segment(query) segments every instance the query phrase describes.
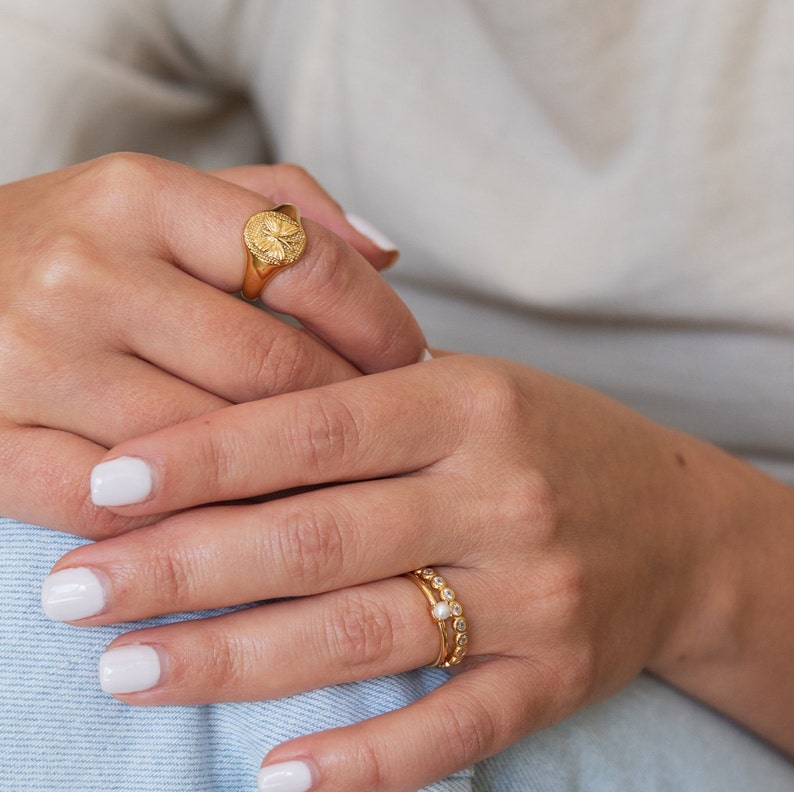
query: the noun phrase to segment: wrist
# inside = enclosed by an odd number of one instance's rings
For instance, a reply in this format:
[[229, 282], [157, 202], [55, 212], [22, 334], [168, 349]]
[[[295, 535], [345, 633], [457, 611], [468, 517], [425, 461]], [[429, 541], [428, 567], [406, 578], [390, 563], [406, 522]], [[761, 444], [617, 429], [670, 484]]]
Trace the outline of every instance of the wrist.
[[648, 664], [648, 669], [668, 682], [740, 722], [788, 751], [794, 751], [794, 726], [789, 723], [794, 696], [794, 681], [789, 670], [793, 650], [790, 604], [794, 599], [794, 585], [790, 571], [794, 566], [794, 491], [750, 466], [706, 444], [701, 444], [702, 476], [698, 477], [700, 516], [689, 524], [694, 535], [688, 584], [663, 642]]
[[734, 655], [741, 641], [743, 612], [747, 606], [744, 577], [747, 551], [746, 544], [750, 536], [747, 523], [749, 493], [748, 478], [753, 479], [760, 474], [716, 448], [688, 437], [686, 485], [677, 495], [684, 508], [679, 514], [684, 535], [681, 545], [682, 586], [678, 580], [679, 594], [662, 643], [649, 662], [649, 669], [670, 680], [697, 667], [725, 661]]

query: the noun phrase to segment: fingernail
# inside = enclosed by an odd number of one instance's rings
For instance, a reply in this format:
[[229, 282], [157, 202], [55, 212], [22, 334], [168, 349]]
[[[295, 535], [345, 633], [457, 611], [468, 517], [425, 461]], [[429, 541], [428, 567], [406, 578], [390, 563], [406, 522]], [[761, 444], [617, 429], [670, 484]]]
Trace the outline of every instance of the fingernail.
[[257, 776], [258, 792], [308, 792], [312, 786], [312, 774], [308, 765], [300, 761], [294, 760], [267, 766], [261, 768]]
[[357, 215], [350, 213], [346, 213], [346, 218], [350, 225], [361, 234], [369, 239], [379, 248], [383, 251], [393, 253], [398, 252], [398, 247], [378, 229], [370, 223]]
[[431, 353], [429, 349], [425, 349], [424, 351], [420, 362], [425, 362], [433, 359], [433, 355]]
[[105, 609], [106, 599], [103, 583], [95, 573], [87, 568], [69, 568], [50, 574], [43, 582], [41, 594], [41, 604], [46, 616], [55, 621], [74, 621], [98, 614]]
[[94, 504], [100, 506], [122, 506], [141, 502], [148, 497], [152, 489], [152, 473], [147, 463], [141, 459], [130, 457], [120, 457], [109, 461], [101, 463], [94, 468], [91, 475], [91, 496]]
[[99, 670], [100, 684], [103, 691], [110, 694], [121, 694], [138, 692], [150, 689], [159, 682], [161, 674], [161, 665], [158, 651], [151, 646], [136, 644], [112, 649], [105, 652], [100, 659]]

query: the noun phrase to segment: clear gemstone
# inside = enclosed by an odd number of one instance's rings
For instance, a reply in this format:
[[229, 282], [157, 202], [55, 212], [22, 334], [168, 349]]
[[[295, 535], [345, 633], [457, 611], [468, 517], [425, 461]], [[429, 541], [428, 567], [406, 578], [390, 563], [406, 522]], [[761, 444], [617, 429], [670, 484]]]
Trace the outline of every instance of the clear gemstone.
[[439, 602], [433, 607], [432, 612], [433, 617], [438, 620], [441, 621], [448, 619], [451, 615], [451, 611], [449, 605], [445, 602]]
[[425, 578], [429, 578], [434, 576], [436, 571], [431, 568], [425, 568], [420, 571], [421, 576]]
[[437, 576], [432, 579], [432, 586], [438, 589], [442, 588], [447, 584], [444, 578], [440, 576]]
[[447, 601], [453, 601], [455, 598], [455, 592], [450, 588], [445, 588], [441, 590], [440, 594], [443, 599]]
[[462, 615], [463, 611], [462, 605], [458, 601], [454, 601], [450, 603], [451, 614], [456, 617]]
[[467, 624], [465, 618], [457, 618], [454, 623], [454, 628], [456, 632], [465, 632], [467, 628]]
[[465, 632], [456, 636], [456, 642], [459, 647], [467, 646], [468, 642], [468, 636]]

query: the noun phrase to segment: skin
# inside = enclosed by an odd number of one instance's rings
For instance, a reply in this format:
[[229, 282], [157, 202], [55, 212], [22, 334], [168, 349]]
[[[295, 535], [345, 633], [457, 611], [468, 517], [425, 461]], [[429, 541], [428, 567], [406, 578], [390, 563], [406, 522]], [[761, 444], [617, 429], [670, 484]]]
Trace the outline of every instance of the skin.
[[[415, 366], [425, 342], [414, 321], [369, 264], [317, 224], [306, 223], [310, 246], [301, 262], [271, 282], [263, 296], [274, 310], [298, 315], [312, 333], [289, 330], [219, 292], [240, 288], [243, 262], [229, 259], [245, 219], [268, 202], [291, 200], [339, 235], [364, 248], [330, 199], [286, 185], [298, 172], [266, 188], [268, 171], [227, 174], [255, 192], [160, 161], [124, 155], [2, 189], [11, 232], [2, 244], [8, 274], [1, 285], [4, 363], [30, 369], [2, 392], [2, 512], [97, 537], [126, 533], [68, 553], [54, 568], [91, 567], [107, 581], [108, 607], [84, 626], [290, 596], [298, 599], [124, 635], [111, 646], [142, 642], [157, 648], [166, 669], [154, 689], [118, 697], [135, 705], [264, 699], [330, 684], [414, 668], [434, 660], [439, 639], [421, 594], [401, 573], [431, 563], [453, 584], [471, 626], [471, 655], [451, 681], [407, 708], [349, 727], [292, 740], [267, 755], [265, 765], [298, 758], [312, 769], [315, 789], [415, 790], [619, 690], [646, 667], [794, 754], [791, 616], [794, 508], [792, 491], [697, 439], [671, 431], [586, 388], [510, 362], [450, 354]], [[120, 456], [136, 456], [150, 464], [156, 485], [146, 502], [113, 510], [96, 509], [87, 498], [88, 471], [94, 463]], [[18, 207], [43, 205], [53, 224], [45, 229]], [[146, 277], [119, 279], [118, 228], [124, 236], [125, 268]], [[164, 294], [187, 296], [164, 312], [151, 313]], [[228, 502], [286, 491], [288, 495], [258, 503]], [[38, 482], [17, 501], [22, 481]], [[195, 359], [197, 333], [205, 366]]]
[[[0, 367], [16, 374], [0, 384], [0, 513], [95, 539], [116, 534], [152, 520], [120, 518], [91, 504], [88, 485], [90, 471], [112, 444], [228, 405], [418, 361], [426, 344], [416, 321], [373, 269], [388, 266], [394, 259], [349, 225], [342, 210], [304, 170], [290, 165], [231, 169], [212, 176], [176, 164], [136, 154], [117, 154], [0, 188], [4, 230], [0, 245]], [[311, 241], [302, 261], [281, 274], [267, 296], [268, 307], [302, 318], [306, 330], [297, 330], [225, 293], [240, 290], [245, 263], [240, 231], [249, 215], [283, 201], [301, 206]], [[345, 278], [357, 278], [366, 293], [359, 303], [345, 296]]]
[[[157, 686], [119, 699], [137, 705], [266, 699], [330, 684], [411, 669], [434, 660], [439, 637], [419, 591], [400, 573], [429, 563], [437, 567], [458, 593], [471, 626], [471, 654], [462, 671], [428, 696], [399, 711], [354, 726], [296, 739], [272, 751], [265, 764], [299, 759], [313, 768], [314, 789], [416, 790], [621, 689], [645, 667], [794, 754], [791, 603], [794, 593], [794, 497], [791, 490], [697, 439], [667, 429], [586, 388], [510, 362], [452, 354], [429, 362], [227, 408], [119, 445], [106, 457], [133, 456], [147, 461], [154, 473], [155, 490], [145, 502], [116, 510], [131, 518], [185, 509], [156, 525], [69, 554], [55, 567], [86, 566], [104, 575], [110, 593], [107, 610], [84, 625], [133, 620], [165, 612], [211, 608], [287, 596], [300, 598], [216, 617], [127, 633], [110, 646], [142, 643], [155, 647], [166, 662]], [[191, 507], [298, 488], [311, 489], [263, 503]]]

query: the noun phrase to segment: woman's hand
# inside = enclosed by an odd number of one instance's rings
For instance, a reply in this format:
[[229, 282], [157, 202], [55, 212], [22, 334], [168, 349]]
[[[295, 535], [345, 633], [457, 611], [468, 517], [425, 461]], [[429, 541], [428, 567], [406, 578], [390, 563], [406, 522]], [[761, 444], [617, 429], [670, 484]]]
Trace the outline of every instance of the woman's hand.
[[[127, 702], [140, 705], [266, 699], [331, 684], [402, 671], [433, 662], [439, 653], [439, 631], [422, 592], [401, 573], [430, 565], [444, 577], [464, 609], [471, 644], [460, 674], [409, 707], [351, 727], [300, 738], [277, 748], [266, 758], [264, 777], [293, 759], [308, 769], [314, 789], [414, 790], [620, 689], [646, 666], [784, 744], [791, 739], [790, 647], [778, 621], [767, 634], [747, 632], [767, 606], [778, 612], [790, 588], [792, 493], [698, 440], [662, 428], [588, 389], [518, 365], [468, 356], [449, 356], [419, 365], [228, 408], [117, 446], [105, 462], [147, 476], [149, 493], [144, 501], [114, 510], [133, 519], [187, 507], [308, 487], [314, 488], [262, 503], [194, 508], [119, 538], [77, 549], [60, 560], [44, 589], [49, 612], [88, 625], [134, 620], [158, 614], [294, 597], [213, 618], [130, 632], [113, 642], [102, 663], [106, 689]], [[62, 609], [57, 596], [77, 581], [88, 595]], [[762, 556], [761, 576], [778, 587], [767, 593], [752, 574]], [[751, 640], [753, 652], [736, 655], [738, 640]], [[757, 491], [766, 505], [746, 508]]]
[[[339, 206], [302, 170], [293, 166], [237, 168], [211, 176], [174, 163], [140, 155], [121, 153], [0, 188], [0, 209], [5, 223], [0, 245], [0, 366], [4, 372], [0, 394], [0, 514], [96, 538], [120, 532], [152, 518], [128, 520], [95, 507], [89, 498], [88, 473], [110, 446], [129, 438], [209, 412], [222, 406], [415, 362], [422, 354], [424, 339], [412, 316], [363, 257], [378, 268], [389, 264], [396, 252], [379, 248], [350, 224]], [[306, 218], [307, 248], [301, 261], [268, 284], [263, 299], [270, 308], [298, 317], [311, 332], [297, 329], [223, 292], [240, 291], [245, 263], [242, 230], [249, 215], [283, 201], [299, 204]], [[353, 278], [359, 290], [354, 303], [347, 285]]]

